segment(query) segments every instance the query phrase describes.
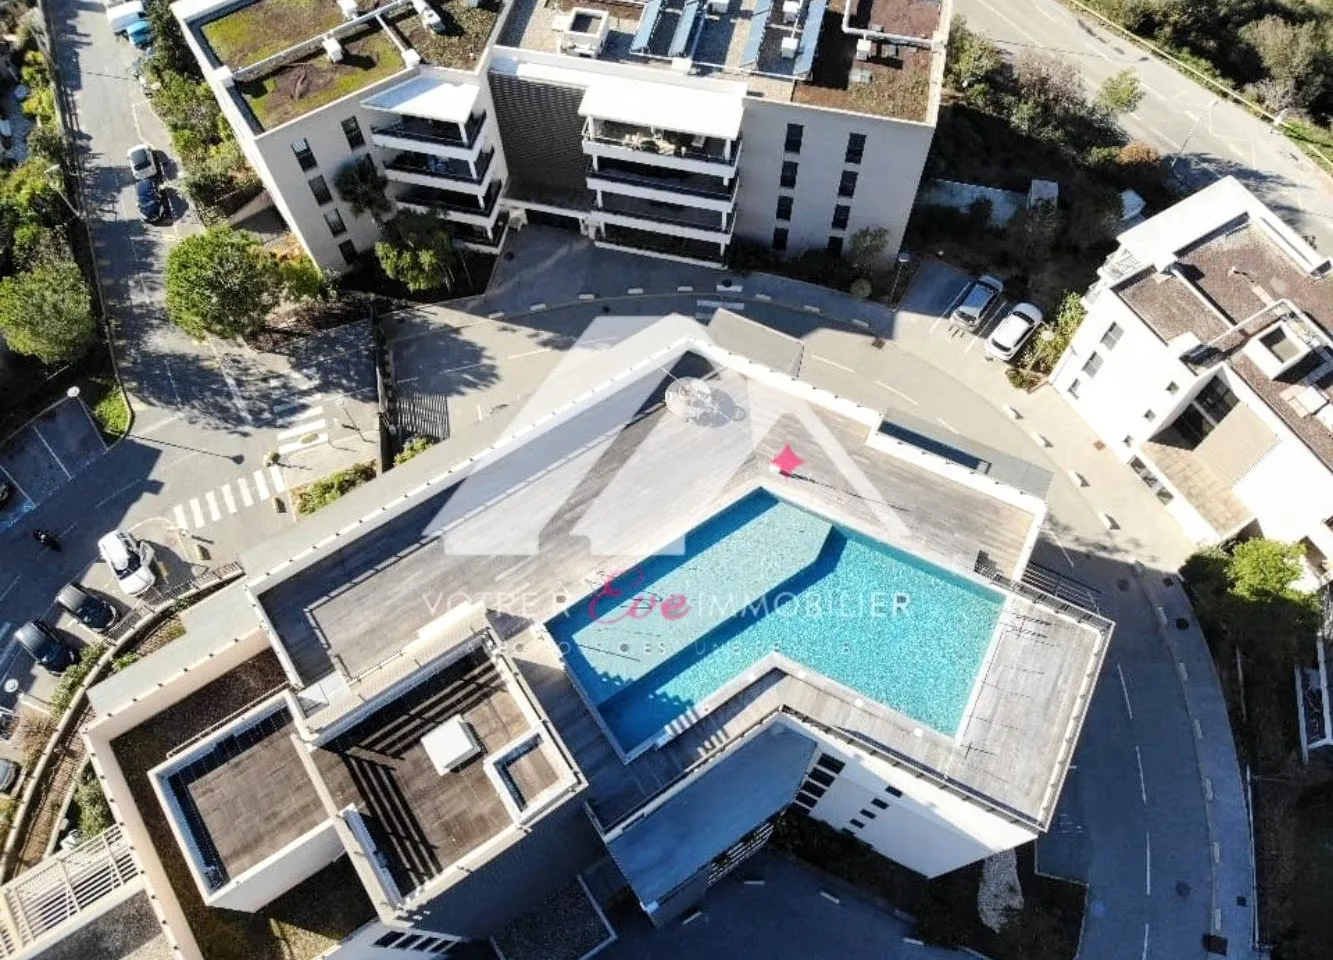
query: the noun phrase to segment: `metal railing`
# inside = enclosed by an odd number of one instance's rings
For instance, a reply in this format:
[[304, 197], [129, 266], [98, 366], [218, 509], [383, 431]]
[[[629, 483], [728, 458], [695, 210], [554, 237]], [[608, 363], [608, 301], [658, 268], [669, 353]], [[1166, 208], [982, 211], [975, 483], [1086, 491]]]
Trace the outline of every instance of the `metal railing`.
[[447, 124], [436, 121], [417, 118], [407, 118], [397, 123], [384, 127], [372, 128], [372, 135], [378, 135], [419, 141], [453, 147], [469, 149], [476, 143], [477, 136], [487, 115], [483, 112], [472, 115], [464, 125]]
[[[483, 183], [494, 155], [494, 149], [483, 151], [477, 159], [475, 176], [470, 172], [465, 161], [443, 161], [433, 156], [407, 151], [396, 156], [385, 165], [386, 170], [401, 172], [452, 182], [479, 185]], [[448, 163], [456, 163], [461, 170], [449, 168]]]
[[[620, 170], [603, 165], [595, 169], [590, 159], [585, 168], [586, 179], [599, 179], [622, 184], [705, 198], [727, 200], [734, 199], [738, 179], [734, 177], [729, 185], [720, 183], [715, 186], [704, 186], [694, 182], [687, 182], [682, 178], [672, 178], [664, 172], [663, 176], [659, 177]], [[706, 179], [707, 175], [699, 175]]]
[[[595, 124], [593, 118], [588, 118], [584, 125], [583, 136], [585, 140], [637, 151], [646, 155], [669, 156], [705, 161], [735, 167], [739, 153], [740, 137], [732, 142], [730, 158], [726, 154], [726, 141], [706, 137], [703, 144], [695, 146], [695, 138], [688, 135], [613, 124], [608, 121], [600, 121]], [[709, 144], [723, 144], [719, 148]]]
[[230, 581], [240, 576], [243, 571], [239, 562], [232, 562], [212, 568], [191, 579], [165, 589], [154, 590], [143, 600], [139, 602], [107, 631], [108, 637], [114, 644], [133, 632], [146, 621], [167, 609], [181, 599]]

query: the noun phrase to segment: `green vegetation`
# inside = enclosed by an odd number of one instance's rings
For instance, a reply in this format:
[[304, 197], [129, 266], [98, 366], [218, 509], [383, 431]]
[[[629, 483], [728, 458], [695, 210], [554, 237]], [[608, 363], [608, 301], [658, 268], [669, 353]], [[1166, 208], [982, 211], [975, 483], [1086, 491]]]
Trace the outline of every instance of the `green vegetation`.
[[434, 445], [436, 441], [432, 438], [426, 436], [419, 435], [408, 438], [401, 451], [393, 458], [393, 465], [398, 466], [408, 462]]
[[303, 516], [311, 514], [346, 495], [350, 491], [374, 479], [376, 475], [374, 464], [370, 462], [361, 462], [300, 487], [294, 491], [294, 495], [297, 514]]
[[17, 804], [17, 799], [11, 796], [0, 796], [0, 848], [7, 840], [12, 825], [13, 817]]
[[[333, 63], [321, 49], [300, 60], [285, 64], [265, 75], [236, 85], [262, 128], [269, 129], [386, 78], [404, 69], [405, 63], [398, 48], [384, 30], [373, 24], [360, 33], [339, 37], [345, 53], [342, 63]], [[329, 8], [337, 12], [336, 4]]]
[[352, 214], [358, 216], [368, 214], [379, 224], [383, 216], [393, 210], [385, 192], [388, 181], [380, 172], [369, 155], [364, 155], [342, 166], [335, 176], [333, 186], [340, 199], [347, 204]]
[[1025, 904], [998, 934], [981, 924], [977, 909], [977, 894], [981, 877], [981, 864], [974, 864], [930, 880], [879, 855], [867, 845], [821, 821], [789, 810], [779, 818], [771, 841], [775, 847], [882, 899], [918, 918], [915, 935], [930, 945], [950, 948], [967, 947], [995, 960], [1073, 960], [1078, 945], [1083, 913], [1083, 889], [1077, 885], [1035, 875], [1031, 845], [1018, 849], [1019, 873]]
[[81, 837], [85, 841], [99, 835], [114, 823], [110, 808], [100, 784], [94, 772], [89, 768], [75, 789], [73, 800], [78, 810], [78, 827]]
[[10, 349], [49, 364], [72, 360], [82, 355], [96, 339], [97, 329], [92, 310], [91, 292], [79, 266], [71, 258], [42, 256], [29, 270], [0, 280], [0, 328]]
[[298, 257], [278, 261], [279, 278], [284, 298], [292, 302], [303, 303], [329, 300], [334, 292], [330, 275], [321, 270], [309, 257], [303, 254]]
[[141, 655], [137, 653], [126, 653], [115, 658], [111, 661], [110, 668], [113, 673], [119, 672], [127, 668], [137, 662], [141, 659]]
[[256, 63], [301, 41], [320, 34], [343, 22], [337, 5], [318, 0], [259, 0], [204, 24], [200, 31], [219, 61], [235, 69]]
[[1097, 106], [1113, 115], [1118, 115], [1132, 112], [1138, 107], [1145, 95], [1136, 73], [1130, 67], [1108, 78], [1100, 88], [1095, 101]]
[[221, 225], [188, 237], [172, 247], [168, 257], [166, 275], [166, 306], [169, 318], [192, 335], [201, 338], [208, 333], [226, 337], [244, 336], [259, 329], [278, 302], [281, 291], [281, 277], [277, 262], [252, 236]]
[[124, 392], [116, 383], [111, 383], [106, 391], [91, 409], [94, 418], [108, 443], [114, 443], [126, 434], [130, 425], [130, 409]]
[[1041, 383], [1052, 372], [1067, 348], [1074, 334], [1086, 316], [1086, 309], [1079, 293], [1069, 292], [1064, 295], [1053, 316], [1047, 317], [1047, 321], [1025, 345], [1007, 372], [1008, 379], [1015, 386], [1024, 389], [1029, 389]]
[[444, 29], [439, 33], [425, 27], [410, 5], [390, 14], [385, 19], [401, 33], [427, 64], [469, 71], [474, 67], [498, 18], [503, 5], [495, 0], [482, 0], [474, 8], [460, 2], [452, 2], [436, 7], [443, 19]]
[[383, 239], [375, 244], [375, 252], [381, 268], [389, 278], [400, 282], [413, 292], [453, 287], [455, 280], [453, 271], [458, 255], [453, 246], [452, 233], [446, 221], [429, 214], [402, 211], [387, 225]]
[[93, 643], [83, 648], [80, 652], [78, 662], [67, 668], [60, 678], [48, 701], [55, 718], [61, 716], [70, 706], [76, 692], [91, 672], [106, 649], [104, 643]]

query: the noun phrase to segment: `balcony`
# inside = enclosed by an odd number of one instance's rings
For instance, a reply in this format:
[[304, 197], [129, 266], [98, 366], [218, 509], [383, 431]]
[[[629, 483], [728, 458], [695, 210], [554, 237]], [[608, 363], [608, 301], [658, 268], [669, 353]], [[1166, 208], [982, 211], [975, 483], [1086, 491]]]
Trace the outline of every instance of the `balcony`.
[[453, 237], [455, 245], [482, 252], [493, 253], [497, 251], [508, 221], [508, 214], [502, 211], [490, 228], [460, 223], [453, 226]]
[[429, 187], [414, 187], [402, 190], [393, 197], [397, 203], [425, 212], [445, 214], [448, 220], [489, 228], [495, 221], [502, 181], [493, 180], [483, 196]]
[[488, 174], [494, 155], [494, 149], [487, 149], [482, 152], [475, 161], [467, 161], [456, 158], [447, 158], [411, 151], [401, 152], [385, 163], [384, 167], [389, 180], [407, 184], [476, 193], [482, 193], [488, 181]]
[[726, 140], [625, 124], [613, 121], [588, 118], [585, 122], [583, 133], [584, 152], [591, 156], [717, 176], [732, 176], [736, 168], [740, 149], [740, 140]]
[[603, 225], [598, 245], [661, 256], [712, 266], [722, 265], [725, 247], [718, 243], [707, 242], [684, 237], [672, 236], [611, 224]]
[[428, 153], [438, 156], [462, 159], [473, 159], [480, 147], [480, 134], [486, 118], [484, 111], [474, 114], [463, 124], [406, 116], [397, 123], [373, 128], [371, 132], [372, 142], [378, 147]]
[[681, 204], [725, 212], [733, 211], [738, 177], [732, 177], [729, 183], [716, 176], [673, 170], [666, 170], [608, 159], [589, 159], [585, 172], [589, 189], [614, 193], [650, 200]]
[[728, 213], [605, 193], [595, 211], [603, 223], [722, 244], [729, 242], [732, 226], [732, 216]]

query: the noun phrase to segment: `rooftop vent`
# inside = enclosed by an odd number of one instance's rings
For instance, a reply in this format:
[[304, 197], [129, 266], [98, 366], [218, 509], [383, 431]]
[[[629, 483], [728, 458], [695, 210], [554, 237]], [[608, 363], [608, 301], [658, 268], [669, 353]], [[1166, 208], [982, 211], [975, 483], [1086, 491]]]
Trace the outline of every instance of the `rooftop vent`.
[[345, 53], [341, 43], [334, 37], [329, 36], [323, 40], [323, 48], [330, 61], [335, 63], [339, 63], [343, 61]]
[[418, 14], [423, 27], [437, 33], [442, 32], [443, 28], [442, 18], [437, 11], [424, 0], [412, 0], [412, 6]]
[[730, 0], [709, 0], [708, 6], [710, 11], [716, 14], [724, 15], [728, 12], [730, 5]]
[[556, 17], [552, 23], [557, 36], [557, 48], [560, 53], [587, 58], [596, 58], [601, 52], [609, 31], [609, 17], [605, 11], [577, 7], [567, 13]]
[[359, 15], [357, 0], [337, 0], [338, 7], [346, 20], [353, 20]]
[[869, 59], [872, 51], [872, 42], [867, 38], [862, 37], [857, 39], [855, 49], [855, 56], [858, 61], [865, 61]]
[[799, 17], [801, 8], [801, 0], [784, 0], [782, 7], [782, 14], [783, 22], [791, 24], [796, 22]]
[[797, 55], [799, 44], [798, 38], [794, 36], [785, 36], [781, 38], [780, 49], [781, 58], [790, 59], [794, 59]]
[[869, 84], [872, 79], [872, 75], [869, 70], [862, 68], [852, 69], [850, 76], [850, 81], [854, 84]]

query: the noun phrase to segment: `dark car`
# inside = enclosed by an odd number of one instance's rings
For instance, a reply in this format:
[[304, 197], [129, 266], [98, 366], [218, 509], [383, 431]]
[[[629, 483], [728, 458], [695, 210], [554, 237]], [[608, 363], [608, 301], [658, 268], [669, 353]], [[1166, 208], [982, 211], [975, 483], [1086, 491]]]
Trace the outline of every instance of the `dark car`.
[[15, 631], [14, 638], [33, 658], [41, 666], [52, 675], [60, 675], [78, 659], [73, 650], [64, 643], [47, 624], [39, 620], [34, 620], [23, 625]]
[[0, 758], [0, 794], [7, 795], [11, 793], [18, 780], [21, 768], [18, 762], [8, 759]]
[[160, 189], [155, 181], [151, 179], [145, 179], [136, 181], [136, 188], [138, 208], [142, 219], [147, 222], [152, 223], [160, 222], [166, 214], [166, 208]]
[[57, 604], [87, 626], [100, 632], [109, 628], [115, 621], [117, 616], [115, 608], [109, 603], [100, 597], [90, 593], [77, 584], [71, 583], [61, 589], [56, 598]]

